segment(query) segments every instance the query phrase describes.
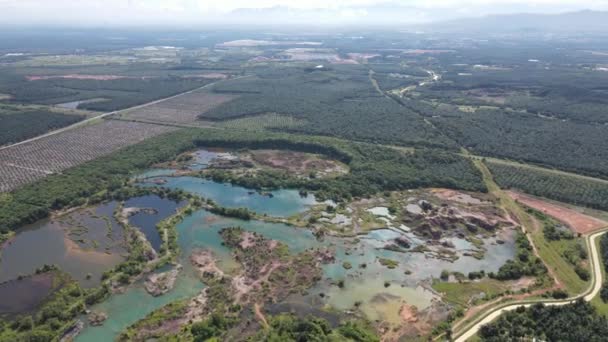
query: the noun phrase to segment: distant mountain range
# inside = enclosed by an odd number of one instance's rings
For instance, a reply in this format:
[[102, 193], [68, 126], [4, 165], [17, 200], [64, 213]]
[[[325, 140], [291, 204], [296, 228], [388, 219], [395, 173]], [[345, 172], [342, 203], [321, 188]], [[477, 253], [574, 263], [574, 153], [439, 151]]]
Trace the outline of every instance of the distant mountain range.
[[502, 15], [492, 15], [476, 18], [471, 18], [459, 19], [424, 25], [429, 29], [456, 32], [462, 31], [471, 32], [518, 32], [527, 31], [532, 32], [536, 31], [551, 32], [604, 32], [608, 34], [608, 12], [584, 10], [586, 11], [571, 12], [559, 14], [532, 14], [526, 13]]
[[430, 30], [464, 32], [477, 32], [502, 31], [506, 32], [523, 31], [566, 31], [570, 32], [579, 31], [603, 31], [608, 33], [608, 12], [587, 10], [557, 14], [539, 14], [529, 13], [507, 14], [467, 17], [465, 13], [461, 19], [454, 19], [454, 12], [446, 9], [421, 9], [413, 6], [389, 4], [383, 4], [375, 6], [353, 7], [346, 9], [319, 9], [297, 10], [282, 6], [254, 9], [236, 9], [224, 17], [229, 21], [243, 24], [252, 23], [271, 23], [279, 25], [309, 25], [313, 23], [317, 25], [356, 26], [382, 26], [394, 28], [414, 27], [426, 31]]

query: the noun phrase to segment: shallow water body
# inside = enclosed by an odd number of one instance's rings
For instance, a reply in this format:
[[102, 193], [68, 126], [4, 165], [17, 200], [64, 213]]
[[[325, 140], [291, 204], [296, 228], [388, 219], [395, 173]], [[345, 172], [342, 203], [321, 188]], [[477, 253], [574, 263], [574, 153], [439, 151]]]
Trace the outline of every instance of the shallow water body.
[[[153, 311], [175, 300], [191, 298], [204, 288], [189, 261], [191, 253], [199, 249], [211, 249], [219, 261], [219, 267], [228, 272], [239, 267], [231, 255], [231, 251], [223, 245], [219, 232], [223, 228], [237, 226], [287, 244], [292, 253], [299, 253], [312, 248], [327, 248], [333, 252], [336, 259], [333, 263], [322, 265], [323, 279], [315, 285], [301, 298], [303, 307], [312, 303], [310, 310], [316, 310], [325, 304], [340, 310], [351, 310], [359, 301], [361, 311], [371, 320], [381, 319], [397, 324], [399, 306], [406, 303], [424, 311], [438, 297], [423, 286], [432, 277], [438, 277], [442, 270], [458, 271], [466, 274], [471, 271], [495, 271], [516, 253], [512, 239], [500, 237], [506, 243], [498, 244], [492, 239], [485, 240], [485, 259], [479, 260], [461, 254], [473, 246], [462, 238], [451, 241], [459, 250], [459, 258], [453, 262], [435, 258], [429, 253], [394, 252], [383, 248], [397, 237], [404, 236], [415, 246], [426, 242], [410, 233], [393, 229], [378, 229], [355, 238], [342, 238], [327, 236], [319, 242], [309, 229], [253, 220], [245, 221], [219, 216], [200, 209], [186, 217], [176, 226], [180, 251], [179, 261], [183, 266], [174, 289], [159, 297], [150, 296], [139, 282], [128, 288], [124, 293], [111, 296], [107, 301], [95, 306], [93, 310], [105, 312], [109, 317], [104, 325], [97, 327], [87, 326], [76, 341], [113, 341], [121, 331]], [[193, 177], [174, 176], [175, 170], [153, 169], [139, 176], [142, 186], [157, 186], [184, 190], [212, 200], [221, 206], [233, 208], [245, 207], [260, 214], [278, 217], [288, 217], [305, 211], [311, 206], [317, 204], [313, 196], [301, 197], [297, 190], [280, 190], [271, 192], [272, 196], [262, 195], [250, 189]], [[53, 260], [78, 280], [86, 283], [85, 275], [89, 272], [100, 275], [108, 266], [123, 260], [118, 254], [111, 254], [121, 259], [97, 264], [91, 255], [65, 257], [70, 249], [66, 241], [66, 233], [57, 222], [43, 221], [18, 233], [17, 237], [3, 250], [0, 265], [0, 280], [14, 278], [20, 273], [30, 273], [36, 268], [25, 261]], [[185, 203], [177, 203], [155, 196], [143, 196], [127, 200], [124, 207], [151, 208], [129, 217], [130, 224], [140, 227], [155, 249], [160, 246], [161, 241], [155, 226]], [[380, 257], [399, 262], [393, 270], [380, 263]], [[194, 159], [203, 168], [210, 157], [204, 154]], [[105, 227], [106, 223], [99, 223], [95, 217], [88, 219], [87, 227], [98, 225]], [[117, 203], [111, 203], [101, 210], [112, 213]], [[107, 230], [95, 230], [93, 235], [100, 240]], [[340, 280], [345, 281], [342, 289], [335, 284]], [[31, 253], [33, 258], [24, 258]]]
[[103, 272], [124, 260], [123, 255], [126, 251], [123, 242], [123, 229], [111, 215], [117, 203], [108, 203], [89, 209], [78, 210], [55, 220], [46, 219], [25, 227], [17, 232], [16, 236], [3, 247], [0, 256], [0, 282], [16, 279], [20, 275], [32, 274], [37, 269], [47, 264], [54, 264], [80, 282], [83, 287], [90, 287], [97, 286], [100, 282], [100, 277]]

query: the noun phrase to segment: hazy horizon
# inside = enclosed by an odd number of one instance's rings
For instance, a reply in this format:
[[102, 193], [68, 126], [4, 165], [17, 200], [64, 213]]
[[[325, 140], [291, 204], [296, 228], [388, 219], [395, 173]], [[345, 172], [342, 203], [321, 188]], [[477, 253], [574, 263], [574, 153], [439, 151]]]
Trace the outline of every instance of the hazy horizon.
[[408, 25], [428, 23], [462, 18], [521, 13], [554, 14], [586, 10], [608, 11], [608, 1], [600, 0], [538, 0], [534, 1], [512, 0], [441, 0], [429, 2], [416, 0], [410, 1], [396, 1], [378, 0], [326, 1], [316, 0], [302, 1], [258, 0], [253, 1], [233, 0], [218, 1], [176, 0], [84, 0], [80, 1], [0, 0], [0, 21], [3, 26], [30, 27], [81, 27], [114, 28], [159, 27], [192, 28], [219, 25], [304, 25], [315, 26], [348, 25]]

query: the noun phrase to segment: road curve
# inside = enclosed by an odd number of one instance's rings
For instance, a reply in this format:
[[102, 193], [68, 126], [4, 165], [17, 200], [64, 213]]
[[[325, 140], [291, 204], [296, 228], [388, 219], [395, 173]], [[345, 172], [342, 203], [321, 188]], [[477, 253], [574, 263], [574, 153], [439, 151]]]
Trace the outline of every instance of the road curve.
[[600, 291], [603, 283], [603, 279], [599, 252], [597, 249], [596, 240], [608, 230], [606, 227], [604, 230], [591, 234], [586, 237], [586, 241], [590, 251], [592, 270], [592, 285], [583, 293], [564, 300], [536, 300], [522, 301], [517, 303], [507, 304], [498, 307], [485, 314], [479, 321], [468, 327], [466, 331], [456, 336], [454, 342], [465, 342], [476, 334], [482, 326], [491, 322], [505, 312], [514, 310], [521, 306], [528, 307], [535, 304], [540, 303], [550, 306], [561, 306], [569, 304], [576, 300], [582, 298], [586, 301], [591, 301]]

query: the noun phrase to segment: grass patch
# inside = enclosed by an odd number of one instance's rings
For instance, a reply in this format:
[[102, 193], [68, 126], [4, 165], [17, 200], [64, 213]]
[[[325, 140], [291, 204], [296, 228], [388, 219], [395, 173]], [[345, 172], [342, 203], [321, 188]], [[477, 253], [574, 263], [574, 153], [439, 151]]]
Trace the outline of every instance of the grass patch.
[[[601, 299], [600, 294], [602, 292], [598, 292], [598, 294], [594, 297], [590, 303], [595, 307], [598, 313], [604, 316], [608, 317], [608, 303], [606, 303]], [[600, 257], [600, 267], [602, 275], [602, 279], [606, 282], [606, 266], [604, 261], [602, 257]], [[596, 247], [600, 252], [600, 256], [602, 254], [601, 249], [601, 239], [596, 239], [595, 241]]]
[[494, 279], [485, 278], [481, 280], [473, 282], [451, 282], [435, 281], [432, 286], [434, 290], [444, 294], [443, 298], [450, 303], [453, 304], [465, 307], [469, 305], [469, 303], [473, 297], [478, 296], [482, 293], [484, 294], [484, 298], [493, 298], [505, 292], [509, 288], [508, 284]]
[[399, 263], [399, 262], [389, 259], [383, 258], [379, 258], [379, 260], [380, 264], [390, 269], [394, 269], [398, 267]]
[[493, 179], [493, 177], [489, 170], [481, 160], [475, 158], [474, 163], [482, 173], [483, 178], [488, 190], [499, 198], [502, 206], [506, 208], [509, 212], [513, 213], [525, 228], [526, 234], [537, 248], [539, 255], [546, 265], [555, 275], [564, 286], [568, 293], [577, 294], [582, 292], [588, 287], [588, 282], [582, 281], [575, 272], [572, 266], [562, 255], [558, 244], [546, 240], [543, 231], [542, 226], [536, 227], [532, 217], [510, 197], [500, 189]]

